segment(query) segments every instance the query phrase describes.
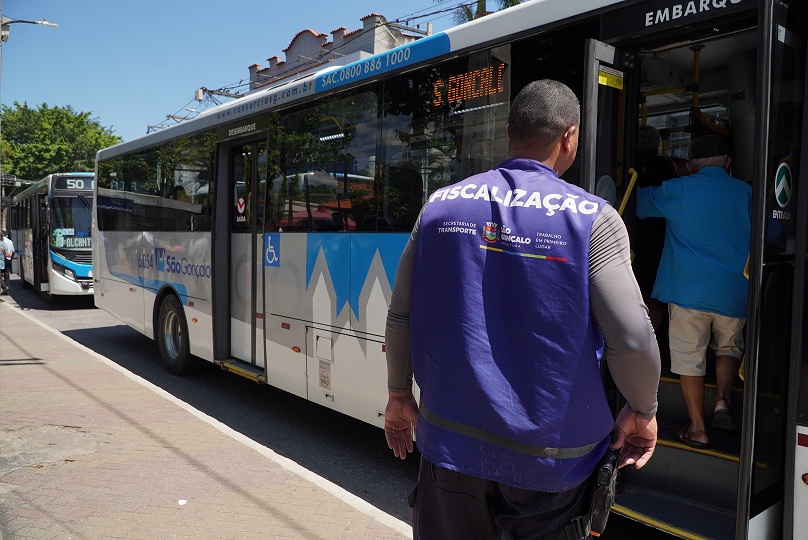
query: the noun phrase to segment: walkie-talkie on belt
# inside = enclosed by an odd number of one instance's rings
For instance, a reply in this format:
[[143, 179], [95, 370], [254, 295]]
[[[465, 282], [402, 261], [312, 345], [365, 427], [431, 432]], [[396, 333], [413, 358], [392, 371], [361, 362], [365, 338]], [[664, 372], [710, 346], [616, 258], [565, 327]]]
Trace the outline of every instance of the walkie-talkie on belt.
[[591, 529], [590, 534], [594, 537], [600, 536], [605, 529], [610, 511], [615, 499], [615, 487], [618, 474], [618, 461], [620, 450], [608, 450], [601, 463], [597, 472], [596, 481], [592, 501], [590, 515], [590, 523]]

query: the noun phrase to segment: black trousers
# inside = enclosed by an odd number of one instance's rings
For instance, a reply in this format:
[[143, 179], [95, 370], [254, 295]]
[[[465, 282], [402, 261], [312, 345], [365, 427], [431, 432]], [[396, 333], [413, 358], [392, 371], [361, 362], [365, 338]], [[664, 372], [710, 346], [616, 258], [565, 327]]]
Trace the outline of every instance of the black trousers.
[[436, 465], [421, 457], [417, 486], [409, 497], [409, 503], [413, 510], [413, 540], [520, 540], [539, 539], [564, 527], [574, 518], [589, 511], [588, 482], [568, 491], [556, 493], [535, 491], [517, 488], [450, 470]]
[[5, 268], [0, 271], [0, 288], [2, 288], [2, 291], [6, 291], [10, 289], [10, 282], [11, 260], [6, 258], [5, 263]]

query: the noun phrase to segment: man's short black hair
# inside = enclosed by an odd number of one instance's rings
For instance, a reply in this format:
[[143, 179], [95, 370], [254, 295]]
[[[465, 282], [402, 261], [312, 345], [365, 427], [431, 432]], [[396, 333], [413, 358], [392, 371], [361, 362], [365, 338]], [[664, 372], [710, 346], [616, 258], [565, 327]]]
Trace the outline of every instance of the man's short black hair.
[[580, 103], [572, 90], [564, 84], [554, 80], [544, 79], [531, 82], [521, 90], [513, 101], [508, 120], [509, 137], [515, 142], [531, 142], [543, 148], [547, 147], [561, 135], [568, 127], [580, 125]]

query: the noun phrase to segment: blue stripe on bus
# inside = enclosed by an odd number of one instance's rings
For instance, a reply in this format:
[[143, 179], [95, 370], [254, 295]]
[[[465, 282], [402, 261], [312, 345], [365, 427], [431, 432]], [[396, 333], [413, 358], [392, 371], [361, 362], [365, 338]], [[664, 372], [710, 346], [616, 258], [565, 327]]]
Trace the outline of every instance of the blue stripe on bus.
[[91, 263], [77, 263], [65, 258], [57, 253], [50, 251], [50, 257], [53, 262], [71, 270], [78, 277], [85, 278], [89, 276], [89, 272], [92, 267]]
[[344, 66], [338, 67], [317, 75], [315, 86], [315, 93], [321, 92], [352, 83], [442, 55], [450, 52], [450, 41], [447, 34], [440, 32], [413, 42]]
[[122, 281], [136, 286], [140, 288], [145, 288], [156, 291], [160, 289], [163, 285], [167, 285], [173, 288], [178, 294], [183, 305], [188, 305], [188, 295], [186, 286], [180, 283], [160, 280], [127, 274], [114, 272], [110, 272], [110, 275]]
[[337, 314], [341, 312], [345, 304], [349, 301], [350, 281], [350, 234], [320, 233], [308, 233], [307, 237], [306, 250], [306, 290], [311, 284], [315, 265], [321, 251], [322, 252], [327, 266], [326, 270], [332, 282], [336, 295], [335, 306]]
[[347, 302], [355, 317], [360, 319], [360, 295], [368, 279], [371, 266], [375, 257], [379, 255], [390, 289], [394, 282], [398, 263], [409, 236], [405, 233], [359, 233], [345, 234], [323, 233], [309, 233], [307, 237], [306, 254], [306, 287], [309, 288], [314, 277], [314, 269], [321, 252], [336, 295], [335, 307], [336, 315], [340, 313]]
[[360, 304], [359, 298], [367, 280], [372, 262], [378, 252], [391, 290], [395, 280], [396, 272], [401, 255], [410, 236], [409, 234], [393, 233], [376, 233], [372, 234], [352, 234], [351, 259], [352, 268], [350, 290], [350, 301], [351, 307], [356, 317], [360, 319], [359, 308]]

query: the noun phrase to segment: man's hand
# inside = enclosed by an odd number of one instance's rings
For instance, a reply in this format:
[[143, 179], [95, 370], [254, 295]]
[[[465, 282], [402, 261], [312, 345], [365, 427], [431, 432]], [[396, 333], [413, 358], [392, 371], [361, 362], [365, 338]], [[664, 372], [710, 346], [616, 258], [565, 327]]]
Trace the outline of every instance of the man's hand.
[[627, 404], [623, 408], [616, 419], [614, 432], [616, 440], [610, 445], [610, 449], [621, 449], [618, 464], [621, 468], [627, 465], [634, 464], [637, 469], [642, 468], [650, 459], [655, 449], [657, 441], [657, 424], [655, 416], [649, 419], [644, 418]]
[[392, 450], [395, 456], [403, 459], [413, 451], [413, 438], [418, 417], [418, 406], [412, 393], [389, 392], [389, 397], [385, 412], [385, 434], [388, 446]]

